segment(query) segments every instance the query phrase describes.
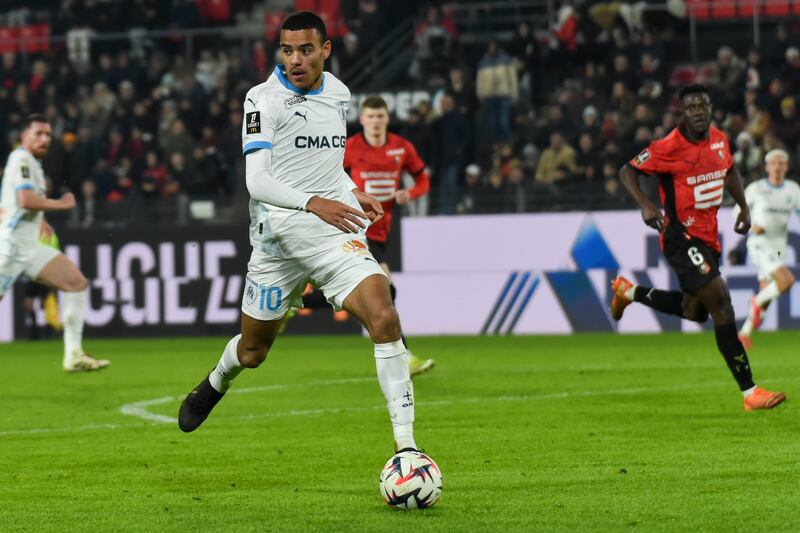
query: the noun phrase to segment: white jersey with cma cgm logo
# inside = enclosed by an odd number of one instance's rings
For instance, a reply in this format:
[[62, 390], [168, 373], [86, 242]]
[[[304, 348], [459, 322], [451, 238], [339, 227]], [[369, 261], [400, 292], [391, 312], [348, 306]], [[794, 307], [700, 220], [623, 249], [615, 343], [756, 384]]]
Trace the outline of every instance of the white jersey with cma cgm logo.
[[46, 181], [44, 172], [40, 163], [31, 153], [22, 147], [17, 147], [9, 156], [4, 170], [0, 195], [0, 249], [0, 255], [13, 255], [28, 251], [37, 245], [43, 215], [43, 211], [22, 209], [19, 205], [17, 195], [18, 191], [28, 189], [43, 197], [46, 196]]
[[[321, 86], [317, 90], [307, 91], [297, 88], [287, 80], [283, 68], [280, 64], [266, 81], [250, 89], [245, 99], [242, 135], [243, 155], [262, 149], [271, 150], [271, 173], [279, 181], [297, 190], [325, 198], [344, 202], [361, 210], [352, 192], [353, 183], [342, 168], [346, 139], [346, 117], [350, 96], [350, 90], [330, 73], [324, 72]], [[250, 240], [255, 249], [274, 257], [294, 257], [310, 254], [331, 236], [343, 234], [340, 230], [324, 222], [316, 215], [303, 211], [281, 208], [250, 199]]]
[[785, 180], [781, 186], [774, 186], [766, 179], [762, 179], [749, 184], [745, 190], [745, 197], [750, 210], [751, 220], [752, 225], [764, 228], [764, 234], [757, 234], [751, 233], [748, 239], [748, 246], [756, 245], [783, 253], [788, 239], [788, 224], [792, 212], [800, 209], [800, 187], [795, 181]]

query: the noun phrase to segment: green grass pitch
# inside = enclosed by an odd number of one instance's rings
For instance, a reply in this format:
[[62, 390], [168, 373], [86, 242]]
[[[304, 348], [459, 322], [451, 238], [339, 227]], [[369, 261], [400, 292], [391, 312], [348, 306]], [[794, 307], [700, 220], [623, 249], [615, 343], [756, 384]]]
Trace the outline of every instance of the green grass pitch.
[[215, 364], [226, 338], [87, 340], [87, 348], [113, 362], [108, 371], [70, 376], [61, 371], [59, 342], [21, 343], [0, 346], [0, 531], [387, 531], [781, 531], [796, 530], [800, 516], [800, 420], [796, 406], [800, 373], [796, 332], [757, 335], [750, 356], [757, 380], [765, 386], [786, 391], [790, 400], [772, 412], [744, 413], [740, 396], [710, 334], [635, 336], [592, 335], [500, 338], [416, 338], [410, 344], [418, 354], [435, 357], [437, 368], [416, 380], [416, 441], [440, 464], [444, 481], [442, 498], [434, 508], [420, 512], [397, 512], [384, 505], [377, 488], [378, 470], [392, 454], [391, 427], [374, 374], [371, 343], [358, 337], [290, 337], [279, 339], [268, 361], [257, 371], [245, 371], [203, 427], [191, 434], [182, 434], [175, 424], [121, 413], [121, 407], [167, 420], [176, 417], [179, 400]]

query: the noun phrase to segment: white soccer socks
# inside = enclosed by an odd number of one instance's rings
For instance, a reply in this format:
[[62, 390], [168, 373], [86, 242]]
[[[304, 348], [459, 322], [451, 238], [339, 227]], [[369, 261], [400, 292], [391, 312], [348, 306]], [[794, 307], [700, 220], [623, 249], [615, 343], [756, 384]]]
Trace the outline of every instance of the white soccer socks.
[[61, 296], [62, 308], [62, 319], [64, 330], [64, 355], [63, 364], [65, 368], [72, 365], [83, 354], [82, 340], [85, 312], [86, 296], [87, 290], [76, 292], [62, 292]]
[[213, 388], [219, 392], [224, 393], [230, 388], [232, 380], [243, 370], [238, 358], [237, 349], [241, 334], [232, 338], [227, 344], [217, 365], [212, 371], [209, 376], [209, 380]]
[[780, 295], [780, 291], [778, 287], [777, 282], [773, 280], [756, 295], [755, 300], [758, 305], [763, 309], [765, 305]]
[[417, 448], [413, 435], [414, 409], [414, 401], [413, 384], [410, 378], [408, 366], [408, 351], [401, 340], [389, 343], [375, 344], [375, 356], [378, 380], [382, 391], [385, 397], [392, 424], [395, 442], [397, 450], [405, 448]]

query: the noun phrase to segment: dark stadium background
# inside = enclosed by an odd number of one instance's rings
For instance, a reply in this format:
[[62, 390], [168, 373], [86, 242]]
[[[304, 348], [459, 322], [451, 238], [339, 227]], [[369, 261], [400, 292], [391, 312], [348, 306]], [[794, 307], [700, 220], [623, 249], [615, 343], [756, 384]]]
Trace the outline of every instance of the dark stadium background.
[[[96, 246], [111, 242], [117, 249], [138, 239], [158, 248], [159, 238], [181, 247], [209, 234], [236, 243], [238, 260], [226, 262], [226, 273], [234, 276], [249, 251], [245, 239], [248, 195], [244, 185], [240, 135], [243, 96], [249, 87], [265, 79], [275, 67], [277, 29], [287, 12], [310, 8], [325, 17], [334, 52], [327, 67], [352, 88], [349, 133], [357, 133], [357, 105], [364, 96], [377, 92], [385, 95], [393, 112], [391, 129], [412, 140], [431, 169], [432, 189], [428, 197], [401, 210], [404, 216], [424, 216], [632, 209], [615, 176], [620, 166], [653, 139], [663, 136], [676, 122], [676, 88], [690, 82], [705, 82], [712, 90], [716, 123], [729, 135], [740, 172], [748, 182], [760, 176], [762, 155], [774, 147], [786, 147], [795, 164], [800, 133], [796, 98], [800, 91], [800, 55], [797, 31], [800, 2], [763, 0], [626, 2], [518, 0], [436, 2], [372, 0], [184, 0], [172, 1], [87, 1], [0, 3], [0, 157], [4, 160], [17, 141], [19, 123], [27, 113], [44, 112], [53, 124], [54, 143], [44, 164], [54, 195], [69, 189], [78, 196], [79, 207], [67, 215], [49, 215], [65, 245], [79, 246], [88, 276], [96, 275]], [[204, 320], [202, 311], [190, 326], [167, 328], [162, 305], [159, 319], [140, 331], [149, 334], [201, 331], [218, 334], [224, 327]], [[191, 280], [180, 289], [180, 301], [203, 309], [210, 297], [202, 282]], [[311, 322], [298, 321], [289, 331], [351, 331], [317, 312]], [[134, 300], [106, 299], [95, 285], [92, 305], [143, 305], [144, 280], [138, 280]], [[391, 267], [402, 271], [400, 223], [395, 224], [389, 250]], [[87, 336], [124, 334], [125, 327], [113, 321], [104, 327], [88, 327]], [[17, 338], [28, 335], [18, 289], [15, 326]]]

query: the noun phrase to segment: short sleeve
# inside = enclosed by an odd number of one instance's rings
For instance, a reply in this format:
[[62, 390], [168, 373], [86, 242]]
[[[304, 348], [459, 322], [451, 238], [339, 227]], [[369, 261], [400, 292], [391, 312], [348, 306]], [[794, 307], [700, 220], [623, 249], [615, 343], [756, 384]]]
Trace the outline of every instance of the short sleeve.
[[275, 104], [274, 100], [265, 95], [248, 94], [244, 104], [244, 115], [242, 129], [242, 154], [246, 155], [260, 149], [272, 149], [274, 133], [278, 126], [282, 110], [280, 106]]
[[426, 166], [425, 162], [420, 158], [413, 144], [407, 141], [405, 144], [406, 148], [406, 157], [404, 163], [404, 169], [412, 175], [418, 174], [424, 170]]
[[661, 140], [651, 142], [649, 146], [627, 163], [634, 168], [644, 173], [649, 174], [670, 173], [670, 168], [671, 160], [666, 153], [664, 144]]
[[29, 164], [23, 157], [14, 157], [8, 169], [7, 178], [11, 180], [13, 188], [17, 191], [26, 189], [35, 190], [32, 178], [31, 169]]

